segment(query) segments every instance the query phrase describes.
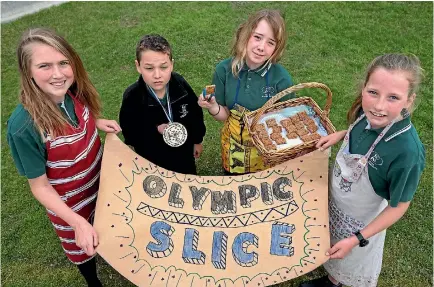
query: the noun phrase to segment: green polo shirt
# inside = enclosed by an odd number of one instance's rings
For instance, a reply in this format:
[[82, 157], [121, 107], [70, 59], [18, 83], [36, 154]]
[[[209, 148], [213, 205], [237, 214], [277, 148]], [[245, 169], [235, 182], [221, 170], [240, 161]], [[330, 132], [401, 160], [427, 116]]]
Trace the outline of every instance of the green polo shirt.
[[[268, 86], [267, 83], [267, 76], [264, 74], [265, 68], [261, 67], [252, 71], [245, 65], [239, 74], [240, 84], [239, 93], [237, 103], [251, 111], [253, 111], [261, 107], [273, 96], [279, 92], [292, 86], [293, 82], [291, 77], [284, 67], [279, 64], [272, 64], [268, 71]], [[231, 63], [232, 57], [224, 60], [217, 65], [213, 78], [213, 84], [216, 85], [215, 96], [218, 103], [223, 106], [232, 107], [235, 101], [238, 79], [233, 76], [231, 69]], [[286, 100], [295, 96], [293, 93], [284, 97], [281, 101]]]
[[[425, 149], [419, 138], [416, 130], [412, 124], [409, 117], [394, 124], [389, 130], [370, 155], [368, 167], [369, 177], [371, 183], [376, 193], [389, 201], [390, 206], [395, 207], [401, 202], [408, 202], [412, 199], [417, 189], [422, 172], [425, 166]], [[350, 153], [357, 154], [366, 154], [373, 143], [384, 128], [376, 129], [367, 128], [368, 124], [366, 117], [353, 128], [350, 134]]]
[[[19, 104], [13, 112], [7, 123], [7, 139], [13, 159], [20, 175], [24, 175], [29, 179], [35, 178], [45, 174], [47, 157], [46, 146], [28, 111], [24, 108], [22, 104]], [[69, 95], [65, 95], [65, 99], [64, 103], [69, 115], [76, 124], [77, 122], [77, 117], [74, 110], [74, 103]], [[63, 114], [68, 121], [73, 124], [60, 104], [58, 104]]]

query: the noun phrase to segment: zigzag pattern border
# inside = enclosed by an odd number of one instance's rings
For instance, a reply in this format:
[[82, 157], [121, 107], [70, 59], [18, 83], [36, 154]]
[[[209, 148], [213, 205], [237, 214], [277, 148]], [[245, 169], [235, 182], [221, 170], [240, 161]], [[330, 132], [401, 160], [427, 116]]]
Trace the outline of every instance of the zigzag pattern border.
[[173, 223], [193, 225], [203, 227], [234, 228], [245, 227], [251, 225], [277, 220], [286, 217], [300, 209], [294, 200], [287, 203], [271, 208], [248, 213], [231, 216], [219, 217], [213, 217], [199, 216], [171, 211], [164, 210], [153, 207], [143, 202], [138, 205], [137, 211], [142, 214], [157, 219], [165, 220]]

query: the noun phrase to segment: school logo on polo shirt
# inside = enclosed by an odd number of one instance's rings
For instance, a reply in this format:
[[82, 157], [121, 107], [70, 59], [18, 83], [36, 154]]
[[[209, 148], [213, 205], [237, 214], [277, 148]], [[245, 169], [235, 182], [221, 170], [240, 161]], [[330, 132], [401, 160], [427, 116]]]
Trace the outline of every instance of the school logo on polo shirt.
[[262, 93], [263, 93], [262, 97], [270, 98], [271, 97], [274, 95], [275, 91], [274, 87], [270, 86], [264, 86], [262, 89]]
[[369, 164], [372, 168], [377, 169], [376, 165], [377, 166], [381, 166], [383, 164], [383, 160], [380, 156], [376, 151], [373, 151], [369, 159]]

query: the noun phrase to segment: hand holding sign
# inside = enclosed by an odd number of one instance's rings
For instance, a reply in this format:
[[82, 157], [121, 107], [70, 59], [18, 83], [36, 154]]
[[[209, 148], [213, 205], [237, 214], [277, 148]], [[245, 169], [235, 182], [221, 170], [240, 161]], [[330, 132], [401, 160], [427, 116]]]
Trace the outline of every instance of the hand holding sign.
[[142, 286], [180, 286], [250, 286], [261, 287], [276, 284], [307, 273], [324, 263], [330, 257], [325, 255], [330, 245], [328, 218], [328, 155], [318, 150], [261, 172], [237, 176], [200, 176], [181, 174], [166, 170], [138, 156], [114, 135], [107, 135], [104, 147], [99, 193], [95, 215], [94, 225], [99, 237], [98, 253], [119, 272], [135, 284]]

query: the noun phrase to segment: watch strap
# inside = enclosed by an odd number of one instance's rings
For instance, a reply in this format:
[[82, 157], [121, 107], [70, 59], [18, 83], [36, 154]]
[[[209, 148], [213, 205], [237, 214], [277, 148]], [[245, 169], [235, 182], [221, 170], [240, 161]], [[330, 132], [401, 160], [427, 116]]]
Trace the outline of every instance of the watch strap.
[[362, 247], [363, 247], [369, 244], [369, 241], [365, 239], [361, 233], [359, 232], [361, 231], [358, 231], [354, 233], [358, 239], [359, 241], [359, 246]]
[[363, 240], [365, 240], [365, 238], [363, 236], [360, 232], [361, 231], [357, 231], [353, 234], [355, 234], [359, 241], [359, 242]]

